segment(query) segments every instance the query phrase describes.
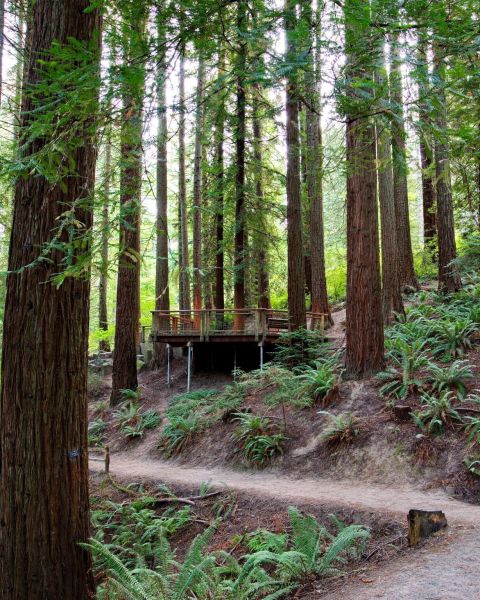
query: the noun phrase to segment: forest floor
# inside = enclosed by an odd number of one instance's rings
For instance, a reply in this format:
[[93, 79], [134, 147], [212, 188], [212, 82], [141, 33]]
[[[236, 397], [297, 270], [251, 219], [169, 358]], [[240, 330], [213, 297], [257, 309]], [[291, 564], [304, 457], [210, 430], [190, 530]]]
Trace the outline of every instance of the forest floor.
[[[210, 490], [223, 489], [257, 500], [259, 519], [262, 512], [261, 504], [274, 500], [286, 504], [340, 507], [373, 515], [376, 522], [391, 519], [398, 522], [404, 521], [409, 509], [444, 510], [450, 527], [433, 542], [429, 542], [417, 550], [409, 550], [396, 560], [370, 564], [357, 575], [334, 585], [323, 586], [296, 597], [305, 599], [326, 598], [331, 600], [384, 598], [394, 600], [473, 600], [479, 597], [477, 565], [480, 561], [480, 536], [477, 529], [480, 519], [480, 508], [450, 498], [442, 491], [422, 491], [409, 486], [398, 487], [373, 485], [323, 479], [293, 479], [275, 474], [237, 472], [227, 469], [190, 468], [170, 462], [132, 457], [126, 452], [112, 456], [111, 473], [124, 481], [148, 481], [197, 490], [202, 483], [208, 482]], [[93, 462], [91, 470], [97, 472], [102, 471], [102, 465]]]
[[[284, 454], [263, 471], [248, 469], [239, 456], [233, 434], [236, 424], [225, 418], [198, 432], [171, 458], [159, 449], [159, 433], [157, 429], [145, 431], [141, 438], [129, 440], [121, 433], [118, 422], [107, 409], [102, 413], [109, 391], [109, 379], [105, 378], [90, 405], [91, 418], [103, 417], [107, 425], [104, 441], [111, 447], [111, 473], [125, 483], [138, 482], [163, 483], [192, 491], [208, 481], [210, 488], [230, 490], [247, 504], [245, 524], [267, 526], [275, 512], [270, 514], [272, 503], [281, 505], [284, 513], [289, 504], [323, 510], [359, 512], [357, 521], [374, 528], [372, 543], [383, 548], [388, 537], [402, 531], [403, 539], [397, 549], [379, 552], [378, 560], [369, 561], [348, 577], [306, 590], [293, 597], [308, 600], [319, 598], [355, 600], [382, 598], [393, 600], [473, 600], [480, 597], [476, 566], [480, 561], [480, 536], [477, 530], [480, 519], [480, 479], [468, 473], [462, 462], [468, 450], [464, 432], [458, 427], [447, 427], [441, 436], [425, 436], [411, 420], [395, 419], [378, 392], [377, 380], [346, 381], [341, 384], [339, 396], [327, 409], [335, 415], [353, 413], [361, 422], [360, 435], [344, 448], [330, 448], [322, 440], [321, 433], [327, 421], [319, 406], [296, 409], [268, 404], [264, 389], [247, 394], [239, 410], [266, 415], [275, 423], [288, 422], [288, 438]], [[141, 410], [157, 410], [164, 424], [171, 401], [186, 392], [186, 374], [184, 362], [179, 358], [174, 361], [172, 386], [167, 389], [164, 373], [143, 372], [140, 376]], [[445, 511], [449, 528], [417, 549], [404, 549], [407, 512], [413, 508]], [[223, 389], [234, 381], [230, 375], [199, 373], [193, 377], [193, 390]], [[336, 348], [344, 346], [345, 310], [335, 313], [335, 326], [328, 333]], [[469, 383], [469, 390], [480, 390], [480, 350], [476, 347], [466, 357], [473, 367], [474, 377]], [[101, 463], [91, 463], [92, 472], [100, 473]]]

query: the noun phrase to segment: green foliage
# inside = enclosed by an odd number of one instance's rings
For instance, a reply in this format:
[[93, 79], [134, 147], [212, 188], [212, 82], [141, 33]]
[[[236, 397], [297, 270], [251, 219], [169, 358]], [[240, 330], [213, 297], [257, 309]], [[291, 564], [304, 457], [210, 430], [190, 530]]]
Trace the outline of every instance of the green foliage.
[[480, 418], [478, 417], [467, 416], [465, 419], [466, 423], [465, 428], [469, 443], [473, 445], [480, 445]]
[[389, 350], [387, 354], [393, 365], [389, 366], [386, 371], [377, 374], [377, 379], [381, 383], [380, 394], [385, 397], [397, 399], [403, 399], [413, 392], [417, 392], [422, 386], [424, 382], [417, 376], [417, 372], [428, 363], [428, 356], [424, 349], [425, 344], [419, 341], [415, 342], [408, 341], [402, 337], [396, 337], [389, 340], [388, 346]]
[[88, 374], [87, 393], [89, 397], [97, 397], [102, 393], [103, 389], [103, 379], [100, 374], [96, 373], [89, 369]]
[[275, 458], [283, 454], [283, 448], [287, 439], [285, 435], [279, 431], [277, 427], [273, 425], [268, 417], [264, 417], [250, 413], [237, 413], [234, 420], [239, 424], [233, 433], [234, 439], [240, 443], [240, 449], [243, 456], [247, 463], [257, 467], [264, 467]]
[[321, 438], [328, 444], [333, 446], [341, 444], [348, 444], [352, 442], [355, 437], [359, 435], [360, 431], [360, 420], [351, 413], [335, 415], [326, 411], [319, 411], [319, 414], [324, 414], [329, 417], [330, 423], [322, 433]]
[[464, 459], [463, 462], [469, 472], [470, 473], [478, 477], [480, 477], [480, 457], [478, 456], [469, 456]]
[[107, 425], [103, 419], [95, 419], [89, 423], [88, 428], [88, 442], [89, 446], [101, 446], [103, 442], [103, 436], [106, 429]]
[[468, 350], [472, 349], [472, 335], [478, 331], [478, 326], [474, 323], [467, 319], [462, 319], [450, 323], [441, 321], [436, 324], [434, 331], [437, 340], [435, 344], [434, 355], [445, 355], [449, 358], [461, 357]]
[[177, 416], [170, 416], [167, 424], [162, 430], [159, 443], [159, 448], [169, 457], [181, 452], [191, 441], [195, 433], [202, 431], [206, 426], [206, 422], [196, 415], [191, 415], [187, 417]]
[[306, 395], [312, 398], [316, 401], [324, 399], [339, 383], [339, 379], [336, 370], [336, 366], [331, 362], [325, 362], [315, 361], [314, 366], [306, 365], [299, 371], [294, 380], [298, 385], [298, 396], [302, 397]]
[[329, 348], [325, 341], [325, 335], [320, 331], [313, 331], [302, 328], [295, 331], [286, 333], [282, 333], [276, 345], [274, 360], [275, 363], [285, 367], [291, 368], [301, 365], [309, 365], [314, 366], [316, 360], [329, 353]]
[[[161, 418], [158, 412], [154, 410], [148, 410], [141, 413], [136, 400], [124, 402], [117, 411], [113, 415], [119, 420], [120, 426], [120, 430], [126, 437], [131, 439], [143, 436], [146, 430], [153, 429], [159, 426], [161, 422]], [[126, 390], [121, 391], [126, 393]]]
[[286, 550], [288, 541], [288, 535], [285, 533], [274, 533], [267, 530], [261, 529], [245, 535], [245, 544], [251, 552], [265, 551], [276, 552], [282, 552]]
[[438, 398], [434, 395], [426, 394], [422, 395], [421, 400], [423, 406], [421, 410], [416, 412], [411, 413], [414, 422], [421, 430], [431, 434], [435, 434], [444, 433], [445, 427], [454, 422], [462, 422], [461, 417], [452, 405], [452, 402], [455, 398], [451, 391], [443, 391]]
[[428, 368], [429, 373], [427, 381], [431, 386], [434, 391], [442, 392], [446, 390], [454, 390], [459, 398], [464, 399], [467, 393], [466, 382], [473, 378], [472, 366], [465, 361], [458, 360], [445, 367], [439, 366], [433, 363], [429, 363]]

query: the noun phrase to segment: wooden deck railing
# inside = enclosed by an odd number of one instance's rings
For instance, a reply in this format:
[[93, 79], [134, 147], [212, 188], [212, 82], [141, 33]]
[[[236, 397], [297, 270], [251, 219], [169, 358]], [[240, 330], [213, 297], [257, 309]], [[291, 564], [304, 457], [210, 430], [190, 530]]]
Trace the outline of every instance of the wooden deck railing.
[[[163, 336], [198, 336], [201, 341], [209, 341], [210, 336], [253, 336], [255, 340], [261, 340], [270, 335], [277, 336], [290, 330], [290, 321], [288, 311], [282, 310], [251, 308], [244, 309], [228, 309], [218, 310], [214, 309], [190, 310], [153, 311], [152, 334]], [[307, 312], [307, 325], [308, 329], [324, 331], [325, 314]]]

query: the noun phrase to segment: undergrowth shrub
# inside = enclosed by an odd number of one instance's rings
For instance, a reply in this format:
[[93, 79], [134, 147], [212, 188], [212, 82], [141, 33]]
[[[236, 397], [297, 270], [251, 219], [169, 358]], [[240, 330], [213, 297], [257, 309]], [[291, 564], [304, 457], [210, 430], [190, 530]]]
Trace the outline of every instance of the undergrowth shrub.
[[446, 390], [450, 390], [455, 392], [459, 399], [464, 399], [468, 393], [466, 382], [473, 379], [472, 365], [465, 361], [458, 360], [445, 367], [439, 366], [433, 363], [428, 363], [428, 372], [427, 383], [429, 383], [434, 391], [442, 392]]
[[287, 439], [285, 435], [279, 430], [278, 426], [272, 423], [270, 418], [249, 413], [239, 413], [235, 415], [234, 421], [238, 424], [232, 435], [235, 440], [240, 444], [240, 452], [247, 463], [253, 466], [260, 467], [264, 467], [275, 458], [283, 454], [284, 445]]
[[292, 368], [301, 365], [307, 365], [314, 366], [315, 361], [323, 356], [327, 356], [331, 352], [329, 345], [325, 343], [325, 336], [323, 332], [316, 330], [308, 330], [304, 328], [297, 329], [299, 330], [281, 334], [276, 344], [275, 352], [273, 360], [275, 363], [288, 368]]
[[327, 415], [329, 419], [329, 423], [322, 433], [321, 438], [328, 444], [334, 446], [342, 444], [346, 444], [347, 445], [352, 442], [354, 438], [358, 436], [360, 432], [360, 420], [351, 413], [335, 415], [326, 411], [319, 411], [319, 414]]
[[420, 399], [423, 407], [418, 411], [410, 413], [414, 422], [421, 430], [431, 434], [436, 434], [443, 433], [446, 427], [455, 422], [459, 423], [463, 420], [460, 415], [451, 403], [455, 398], [451, 391], [443, 391], [439, 397], [429, 394], [423, 394]]
[[238, 537], [237, 543], [243, 541], [251, 552], [238, 559], [222, 549], [210, 553], [207, 549], [221, 523], [218, 519], [192, 541], [182, 561], [178, 560], [168, 540], [168, 535], [187, 525], [192, 516], [189, 511], [189, 507], [165, 512], [162, 516], [155, 515], [150, 508], [153, 498], [142, 498], [125, 505], [105, 502], [93, 514], [93, 523], [97, 530], [95, 538], [83, 546], [93, 554], [94, 567], [100, 581], [97, 591], [98, 600], [171, 600], [247, 600], [284, 598], [313, 577], [325, 577], [339, 574], [348, 560], [361, 558], [370, 534], [368, 529], [359, 525], [347, 525], [332, 516], [336, 532], [331, 532], [312, 516], [303, 514], [296, 507], [289, 507], [290, 533], [274, 533], [267, 530], [260, 530]]
[[136, 400], [130, 400], [123, 404], [113, 415], [119, 420], [121, 433], [130, 439], [142, 437], [146, 430], [157, 428], [161, 422], [161, 418], [158, 412], [154, 410], [149, 410], [141, 412]]
[[101, 446], [103, 442], [104, 433], [107, 427], [107, 423], [102, 419], [95, 419], [89, 423], [88, 428], [88, 442], [89, 446]]

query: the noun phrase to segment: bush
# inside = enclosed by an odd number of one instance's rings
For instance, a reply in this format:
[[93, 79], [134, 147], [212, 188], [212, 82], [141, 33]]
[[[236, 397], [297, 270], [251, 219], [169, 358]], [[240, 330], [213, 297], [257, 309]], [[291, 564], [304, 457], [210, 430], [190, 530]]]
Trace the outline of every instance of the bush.
[[342, 414], [338, 416], [325, 411], [320, 411], [319, 414], [324, 414], [328, 416], [330, 420], [330, 425], [321, 433], [321, 439], [325, 441], [328, 445], [350, 444], [353, 440], [360, 432], [360, 423], [359, 419], [350, 413]]
[[462, 420], [459, 414], [452, 405], [452, 401], [454, 397], [452, 393], [448, 391], [443, 391], [438, 398], [433, 395], [425, 394], [420, 398], [423, 405], [422, 410], [411, 413], [413, 419], [416, 425], [423, 431], [435, 434], [444, 433], [445, 427], [454, 422], [461, 422]]
[[234, 419], [238, 424], [238, 426], [233, 433], [233, 438], [240, 443], [240, 450], [247, 463], [257, 467], [264, 467], [275, 458], [283, 454], [283, 448], [287, 439], [285, 435], [279, 431], [277, 427], [272, 424], [269, 418], [249, 413], [237, 413]]
[[128, 438], [142, 437], [146, 430], [155, 428], [159, 426], [161, 422], [161, 418], [158, 412], [154, 410], [148, 410], [141, 414], [138, 405], [135, 400], [125, 402], [114, 414], [118, 419], [120, 424], [120, 431]]
[[107, 423], [101, 419], [97, 419], [89, 423], [88, 428], [88, 442], [89, 446], [101, 446], [103, 442], [103, 436], [105, 431], [107, 427]]
[[440, 392], [451, 390], [456, 392], [458, 398], [463, 399], [467, 393], [466, 381], [473, 379], [472, 366], [465, 361], [458, 360], [444, 368], [431, 362], [428, 367], [429, 373], [427, 381], [431, 386], [434, 391]]
[[300, 365], [307, 365], [314, 366], [316, 360], [323, 356], [329, 355], [330, 347], [325, 341], [325, 335], [320, 331], [314, 330], [312, 331], [302, 328], [295, 331], [281, 334], [277, 342], [273, 360], [275, 363], [288, 368], [296, 367]]

